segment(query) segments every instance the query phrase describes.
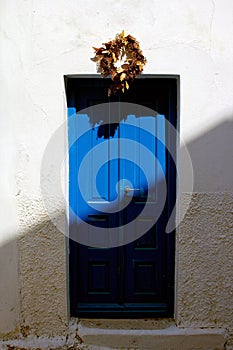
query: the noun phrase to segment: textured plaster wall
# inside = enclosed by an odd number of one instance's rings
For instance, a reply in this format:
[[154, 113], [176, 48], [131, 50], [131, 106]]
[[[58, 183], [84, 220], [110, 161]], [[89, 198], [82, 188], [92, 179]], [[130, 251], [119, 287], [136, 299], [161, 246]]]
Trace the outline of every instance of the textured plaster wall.
[[[144, 73], [159, 74], [180, 74], [180, 130], [194, 160], [194, 185], [195, 193], [189, 210], [179, 230], [177, 241], [177, 297], [176, 314], [178, 324], [196, 327], [220, 326], [232, 329], [230, 314], [232, 303], [230, 256], [232, 229], [230, 219], [233, 164], [231, 153], [231, 136], [233, 109], [233, 42], [232, 0], [190, 0], [145, 0], [125, 1], [61, 0], [55, 1], [3, 0], [0, 5], [1, 81], [0, 105], [1, 111], [1, 201], [0, 254], [1, 258], [0, 315], [0, 335], [20, 330], [25, 334], [52, 335], [64, 333], [68, 321], [67, 304], [68, 293], [67, 286], [65, 237], [52, 226], [42, 202], [40, 184], [40, 167], [45, 148], [51, 136], [59, 125], [66, 120], [66, 107], [63, 74], [96, 73], [95, 65], [90, 59], [93, 55], [92, 47], [110, 39], [124, 28], [126, 32], [136, 36], [148, 61]], [[62, 217], [63, 209], [51, 202], [58, 216]], [[48, 181], [52, 181], [57, 169], [52, 167]], [[60, 146], [65, 147], [65, 135], [60, 141]]]
[[[66, 284], [66, 260], [65, 237], [55, 227], [45, 212], [42, 202], [25, 196], [21, 198], [19, 211], [20, 221], [19, 254], [20, 274], [19, 279], [20, 283], [21, 319], [21, 330], [24, 335], [46, 335], [51, 336], [64, 334], [67, 329], [68, 324]], [[64, 217], [64, 213], [59, 215]]]
[[[177, 253], [178, 257], [177, 276], [177, 311], [176, 318], [178, 326], [187, 327], [220, 327], [225, 328], [233, 335], [233, 319], [232, 315], [233, 295], [232, 279], [233, 263], [232, 259], [233, 253], [233, 193], [222, 193], [194, 193], [192, 199], [189, 210], [180, 226], [177, 236]], [[183, 195], [183, 203], [187, 200], [187, 196]]]

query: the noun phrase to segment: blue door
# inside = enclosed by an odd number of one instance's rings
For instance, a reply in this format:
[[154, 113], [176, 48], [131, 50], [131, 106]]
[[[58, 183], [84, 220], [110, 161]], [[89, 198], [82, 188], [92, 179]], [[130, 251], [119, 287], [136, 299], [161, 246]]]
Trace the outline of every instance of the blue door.
[[[71, 312], [73, 316], [94, 317], [156, 317], [171, 316], [173, 309], [173, 280], [174, 236], [165, 234], [166, 219], [169, 214], [169, 202], [172, 202], [173, 195], [163, 198], [164, 182], [168, 183], [171, 176], [165, 145], [167, 141], [165, 122], [166, 114], [141, 115], [135, 112], [135, 107], [130, 108], [124, 113], [123, 103], [117, 103], [115, 109], [111, 112], [111, 104], [107, 101], [109, 108], [103, 109], [105, 124], [99, 121], [94, 109], [87, 109], [87, 113], [79, 113], [80, 109], [104, 101], [106, 82], [97, 88], [92, 83], [87, 88], [69, 89], [74, 92], [68, 98], [69, 127], [69, 196], [71, 212], [70, 217], [70, 270]], [[138, 88], [134, 88], [135, 95], [128, 96], [129, 101], [151, 106], [154, 100], [165, 103], [166, 97], [164, 91], [154, 97], [140, 95], [140, 100], [136, 99]], [[159, 220], [155, 216], [159, 210]], [[84, 78], [83, 84], [88, 83]]]

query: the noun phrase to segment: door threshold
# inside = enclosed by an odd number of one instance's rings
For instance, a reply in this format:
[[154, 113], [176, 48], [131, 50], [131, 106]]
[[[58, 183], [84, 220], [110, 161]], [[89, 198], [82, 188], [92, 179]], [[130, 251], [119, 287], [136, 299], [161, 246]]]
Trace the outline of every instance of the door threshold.
[[164, 329], [175, 325], [175, 321], [171, 318], [155, 318], [133, 319], [125, 319], [127, 318], [121, 319], [97, 319], [79, 318], [79, 324], [83, 327], [91, 328], [106, 329], [111, 329], [134, 330], [138, 330], [145, 329], [143, 330]]
[[114, 319], [79, 319], [78, 328], [78, 335], [82, 340], [84, 345], [91, 349], [126, 349], [149, 350], [155, 349], [166, 350], [192, 350], [196, 349], [201, 350], [213, 349], [218, 350], [223, 350], [225, 339], [225, 330], [221, 329], [181, 328], [177, 327], [173, 319]]

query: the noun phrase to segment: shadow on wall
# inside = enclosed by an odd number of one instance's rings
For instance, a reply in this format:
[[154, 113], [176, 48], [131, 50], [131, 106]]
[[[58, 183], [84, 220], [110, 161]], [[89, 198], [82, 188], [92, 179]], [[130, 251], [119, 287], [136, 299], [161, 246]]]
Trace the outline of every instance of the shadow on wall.
[[[35, 217], [35, 213], [39, 208], [29, 199], [25, 209], [28, 220], [28, 228], [23, 231], [18, 243], [16, 239], [0, 247], [0, 335], [14, 331], [20, 322], [21, 330], [26, 335], [31, 333], [37, 335], [48, 335], [52, 336], [62, 334], [67, 330], [67, 291], [66, 242], [65, 237], [59, 232], [49, 219], [44, 217], [44, 209], [41, 203], [40, 211], [44, 220]], [[232, 150], [233, 128], [233, 122], [226, 121], [214, 128], [188, 144], [194, 170], [194, 191], [205, 192], [232, 191], [233, 185], [233, 154]], [[208, 280], [218, 283], [215, 276], [209, 275]], [[20, 272], [18, 288], [18, 268]], [[224, 264], [221, 272], [224, 276]], [[35, 219], [31, 221], [31, 215]], [[222, 325], [216, 323], [216, 327]], [[19, 246], [19, 253], [16, 251]], [[208, 326], [208, 319], [205, 324]], [[32, 221], [36, 223], [31, 225]], [[219, 304], [221, 300], [219, 295]]]
[[15, 330], [18, 326], [19, 318], [18, 316], [19, 312], [19, 301], [18, 278], [18, 268], [17, 245], [17, 240], [12, 239], [0, 246], [0, 339], [3, 334], [8, 333]]
[[[62, 335], [67, 328], [67, 286], [66, 241], [65, 236], [58, 231], [49, 218], [44, 215], [43, 203], [23, 199], [26, 211], [25, 216], [20, 219], [23, 227], [27, 221], [28, 230], [22, 229], [19, 238], [6, 243], [0, 247], [0, 338], [7, 333], [10, 337], [15, 336], [20, 332], [24, 336], [31, 334], [39, 336], [44, 335], [53, 336], [58, 335]], [[42, 220], [38, 219], [43, 216]], [[35, 209], [37, 212], [35, 216]], [[20, 274], [18, 277], [18, 270]]]
[[187, 146], [191, 157], [194, 173], [194, 192], [214, 192], [233, 191], [233, 121], [227, 120], [189, 143]]

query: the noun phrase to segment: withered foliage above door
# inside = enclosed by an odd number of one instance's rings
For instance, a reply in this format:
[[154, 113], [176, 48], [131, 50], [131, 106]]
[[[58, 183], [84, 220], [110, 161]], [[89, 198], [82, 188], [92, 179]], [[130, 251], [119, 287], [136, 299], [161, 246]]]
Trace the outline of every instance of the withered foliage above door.
[[133, 36], [129, 35], [125, 36], [124, 29], [121, 33], [116, 35], [115, 39], [106, 43], [103, 43], [101, 47], [97, 48], [93, 47], [95, 51], [95, 56], [91, 59], [95, 62], [97, 62], [97, 71], [104, 77], [111, 76], [113, 83], [108, 90], [108, 96], [114, 94], [118, 91], [123, 91], [124, 93], [125, 89], [129, 89], [129, 85], [138, 75], [142, 73], [144, 66], [147, 62], [140, 48], [139, 43]]

